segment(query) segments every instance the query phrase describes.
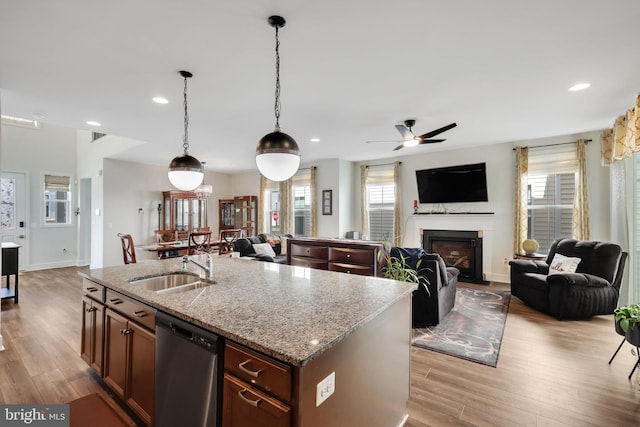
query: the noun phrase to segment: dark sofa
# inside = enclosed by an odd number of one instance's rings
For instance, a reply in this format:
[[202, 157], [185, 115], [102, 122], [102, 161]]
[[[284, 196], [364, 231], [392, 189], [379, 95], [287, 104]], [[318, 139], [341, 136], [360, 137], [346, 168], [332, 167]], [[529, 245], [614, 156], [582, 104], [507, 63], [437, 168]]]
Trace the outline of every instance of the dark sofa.
[[[517, 260], [510, 261], [511, 271], [511, 293], [533, 308], [561, 319], [566, 318], [586, 318], [596, 315], [612, 314], [617, 306], [619, 291], [627, 255], [618, 244], [595, 241], [582, 241], [571, 239], [561, 239], [554, 242], [545, 261]], [[548, 274], [555, 254], [581, 259], [574, 273]]]
[[421, 248], [401, 248], [393, 247], [390, 252], [391, 256], [399, 259], [404, 258], [407, 265], [416, 270], [421, 279], [418, 288], [413, 292], [412, 305], [412, 316], [414, 328], [436, 325], [448, 314], [455, 305], [456, 289], [460, 271], [453, 267], [447, 267], [441, 256], [436, 253], [427, 253]]
[[[250, 257], [256, 260], [286, 264], [286, 254], [282, 253], [282, 237], [289, 238], [293, 236], [289, 234], [285, 234], [282, 236], [262, 233], [255, 236], [237, 239], [234, 243], [234, 252], [238, 252], [241, 257]], [[270, 243], [271, 246], [276, 256], [272, 257], [267, 255], [256, 254], [252, 244], [259, 244], [261, 243]]]

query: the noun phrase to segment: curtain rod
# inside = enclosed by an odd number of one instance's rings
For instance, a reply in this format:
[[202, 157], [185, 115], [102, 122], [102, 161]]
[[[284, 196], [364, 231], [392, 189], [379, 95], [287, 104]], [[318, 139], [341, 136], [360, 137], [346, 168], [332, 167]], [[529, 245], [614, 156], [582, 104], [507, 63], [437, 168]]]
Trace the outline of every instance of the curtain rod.
[[[532, 147], [526, 146], [526, 147], [530, 149], [543, 148], [541, 147], [557, 146], [561, 145], [572, 144], [577, 143], [577, 141], [574, 141], [570, 142], [556, 143], [543, 145], [531, 146]], [[585, 140], [584, 140], [587, 144], [592, 141], [591, 139], [587, 139]], [[517, 148], [512, 148], [512, 151], [515, 151], [516, 149]]]
[[[379, 167], [384, 166], [395, 165], [395, 162], [391, 163], [388, 163], [372, 165], [365, 165], [365, 167]], [[402, 164], [402, 162], [398, 162], [398, 164]]]

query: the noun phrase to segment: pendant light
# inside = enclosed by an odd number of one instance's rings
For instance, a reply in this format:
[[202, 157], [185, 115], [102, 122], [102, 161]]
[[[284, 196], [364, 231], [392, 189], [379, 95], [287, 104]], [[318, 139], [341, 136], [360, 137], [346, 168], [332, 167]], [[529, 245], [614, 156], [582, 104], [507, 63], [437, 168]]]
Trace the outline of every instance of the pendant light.
[[281, 107], [280, 98], [280, 63], [278, 30], [283, 27], [286, 23], [285, 19], [280, 16], [271, 16], [268, 20], [269, 24], [275, 28], [276, 48], [276, 79], [275, 102], [274, 109], [276, 120], [275, 131], [264, 136], [259, 142], [256, 149], [256, 163], [260, 173], [268, 179], [274, 181], [283, 181], [292, 177], [296, 172], [300, 164], [300, 150], [295, 140], [287, 134], [280, 131], [279, 120]]
[[[205, 184], [204, 180], [204, 176], [202, 182], [194, 191], [197, 197], [197, 198], [202, 199], [208, 198], [212, 193], [212, 185], [208, 184]], [[204, 170], [205, 163], [207, 162], [201, 162]]]
[[192, 77], [192, 73], [185, 71], [178, 72], [184, 79], [184, 130], [183, 145], [184, 153], [174, 158], [169, 165], [168, 177], [172, 185], [182, 191], [192, 191], [202, 183], [204, 175], [203, 165], [196, 158], [188, 154], [189, 143], [188, 140], [188, 115], [187, 92], [187, 79]]

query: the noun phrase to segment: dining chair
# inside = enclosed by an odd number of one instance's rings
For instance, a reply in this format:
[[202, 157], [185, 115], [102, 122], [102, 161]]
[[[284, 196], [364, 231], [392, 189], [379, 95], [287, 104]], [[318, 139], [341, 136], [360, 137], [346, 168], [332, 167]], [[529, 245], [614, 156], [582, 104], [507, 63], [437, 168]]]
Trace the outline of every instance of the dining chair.
[[228, 253], [233, 252], [234, 248], [234, 242], [242, 236], [242, 229], [227, 229], [225, 230], [221, 230], [220, 233], [218, 251], [220, 255]]
[[135, 247], [134, 245], [132, 236], [129, 234], [118, 233], [118, 236], [121, 240], [122, 248], [123, 252], [124, 264], [136, 263]]
[[[157, 244], [163, 243], [174, 242], [179, 240], [178, 233], [177, 229], [168, 229], [164, 230], [155, 230], [156, 240]], [[180, 253], [177, 251], [165, 251], [158, 251], [158, 259], [164, 259], [173, 257], [177, 257]]]
[[190, 232], [188, 240], [188, 249], [187, 251], [188, 255], [192, 255], [198, 252], [209, 252], [211, 244], [211, 231], [204, 231], [202, 232]]

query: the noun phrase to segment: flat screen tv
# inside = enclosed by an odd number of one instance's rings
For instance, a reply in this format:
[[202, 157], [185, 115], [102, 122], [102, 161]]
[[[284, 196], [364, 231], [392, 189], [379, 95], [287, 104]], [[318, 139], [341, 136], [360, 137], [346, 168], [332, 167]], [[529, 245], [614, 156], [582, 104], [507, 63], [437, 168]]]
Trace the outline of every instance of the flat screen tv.
[[486, 164], [483, 163], [462, 165], [420, 170], [416, 170], [417, 183], [419, 199], [420, 203], [484, 202], [488, 201], [486, 178]]

